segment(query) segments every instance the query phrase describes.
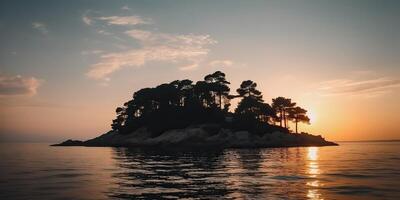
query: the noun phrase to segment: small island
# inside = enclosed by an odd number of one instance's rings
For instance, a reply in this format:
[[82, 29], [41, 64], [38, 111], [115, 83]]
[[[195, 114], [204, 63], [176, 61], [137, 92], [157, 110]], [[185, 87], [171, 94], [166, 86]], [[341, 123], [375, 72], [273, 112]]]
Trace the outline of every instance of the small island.
[[[338, 144], [326, 140], [319, 135], [312, 135], [304, 132], [298, 133], [298, 123], [310, 123], [306, 109], [300, 107], [289, 98], [279, 97], [272, 99], [271, 105], [265, 102], [261, 93], [257, 88], [257, 84], [250, 80], [244, 80], [234, 94], [230, 94], [231, 90], [225, 74], [220, 71], [204, 76], [204, 80], [194, 83], [190, 80], [176, 80], [169, 83], [165, 83], [153, 88], [143, 88], [133, 94], [133, 98], [116, 109], [116, 117], [112, 122], [110, 131], [98, 137], [86, 141], [70, 140], [52, 146], [98, 146], [121, 147], [147, 147], [170, 148], [194, 148], [199, 147], [222, 148], [254, 148], [277, 147], [315, 146], [330, 146]], [[232, 112], [230, 108], [232, 99], [239, 99], [238, 105]], [[296, 126], [294, 131], [288, 127], [290, 121]]]

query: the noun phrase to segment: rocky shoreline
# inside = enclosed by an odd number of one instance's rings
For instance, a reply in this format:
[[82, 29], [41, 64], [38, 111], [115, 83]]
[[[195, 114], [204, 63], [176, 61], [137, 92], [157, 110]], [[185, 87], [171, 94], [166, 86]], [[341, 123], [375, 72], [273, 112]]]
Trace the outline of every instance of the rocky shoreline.
[[266, 133], [261, 135], [257, 134], [252, 134], [247, 131], [233, 131], [229, 129], [225, 129], [215, 125], [200, 125], [202, 126], [191, 127], [180, 129], [169, 130], [156, 137], [151, 137], [151, 132], [145, 128], [141, 128], [129, 134], [120, 134], [115, 131], [110, 131], [98, 137], [86, 141], [72, 140], [68, 140], [61, 143], [52, 145], [53, 146], [76, 146], [99, 147], [130, 147], [185, 148], [210, 147], [221, 148], [257, 148], [280, 147], [320, 146], [334, 146], [339, 145], [333, 142], [327, 141], [319, 135], [317, 136], [306, 133], [297, 134], [278, 132]]

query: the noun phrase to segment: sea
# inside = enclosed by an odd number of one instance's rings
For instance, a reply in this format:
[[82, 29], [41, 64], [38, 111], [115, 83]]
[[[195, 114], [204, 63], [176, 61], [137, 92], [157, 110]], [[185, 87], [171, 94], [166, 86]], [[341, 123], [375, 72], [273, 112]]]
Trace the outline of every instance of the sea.
[[0, 143], [0, 199], [9, 200], [17, 199], [30, 200], [63, 199], [67, 200], [76, 199], [88, 200], [109, 199], [297, 199], [324, 200], [335, 199], [363, 200], [376, 199], [400, 199], [400, 141], [389, 142], [339, 142], [339, 146], [278, 148], [213, 150], [209, 149], [177, 150], [169, 150], [99, 147], [52, 147], [47, 143]]

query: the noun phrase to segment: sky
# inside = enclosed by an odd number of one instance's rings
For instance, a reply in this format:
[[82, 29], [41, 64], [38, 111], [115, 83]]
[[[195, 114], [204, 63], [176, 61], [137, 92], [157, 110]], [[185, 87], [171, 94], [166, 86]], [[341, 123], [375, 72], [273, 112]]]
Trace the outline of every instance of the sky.
[[206, 75], [218, 70], [225, 72], [233, 93], [243, 80], [252, 80], [256, 82], [267, 103], [277, 96], [287, 97], [308, 110], [311, 120], [311, 125], [300, 124], [300, 131], [306, 131], [335, 141], [400, 139], [400, 45], [400, 1], [340, 0], [336, 1], [320, 0], [309, 0], [239, 1], [235, 0], [201, 1], [172, 0], [164, 1], [105, 1], [99, 0], [81, 1], [38, 0], [34, 1], [2, 0], [0, 7], [0, 141], [59, 141], [67, 139], [89, 139], [110, 130], [110, 124], [115, 115], [115, 108], [129, 100], [134, 92], [141, 88], [149, 87], [179, 79], [201, 80]]

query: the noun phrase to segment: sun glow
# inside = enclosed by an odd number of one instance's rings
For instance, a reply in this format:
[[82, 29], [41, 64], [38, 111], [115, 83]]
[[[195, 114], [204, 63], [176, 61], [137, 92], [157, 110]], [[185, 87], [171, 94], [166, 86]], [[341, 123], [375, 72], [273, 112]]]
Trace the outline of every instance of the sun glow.
[[314, 112], [311, 110], [310, 109], [307, 113], [307, 117], [308, 116], [310, 120], [310, 124], [312, 124], [316, 122], [316, 117], [317, 119], [315, 112]]

